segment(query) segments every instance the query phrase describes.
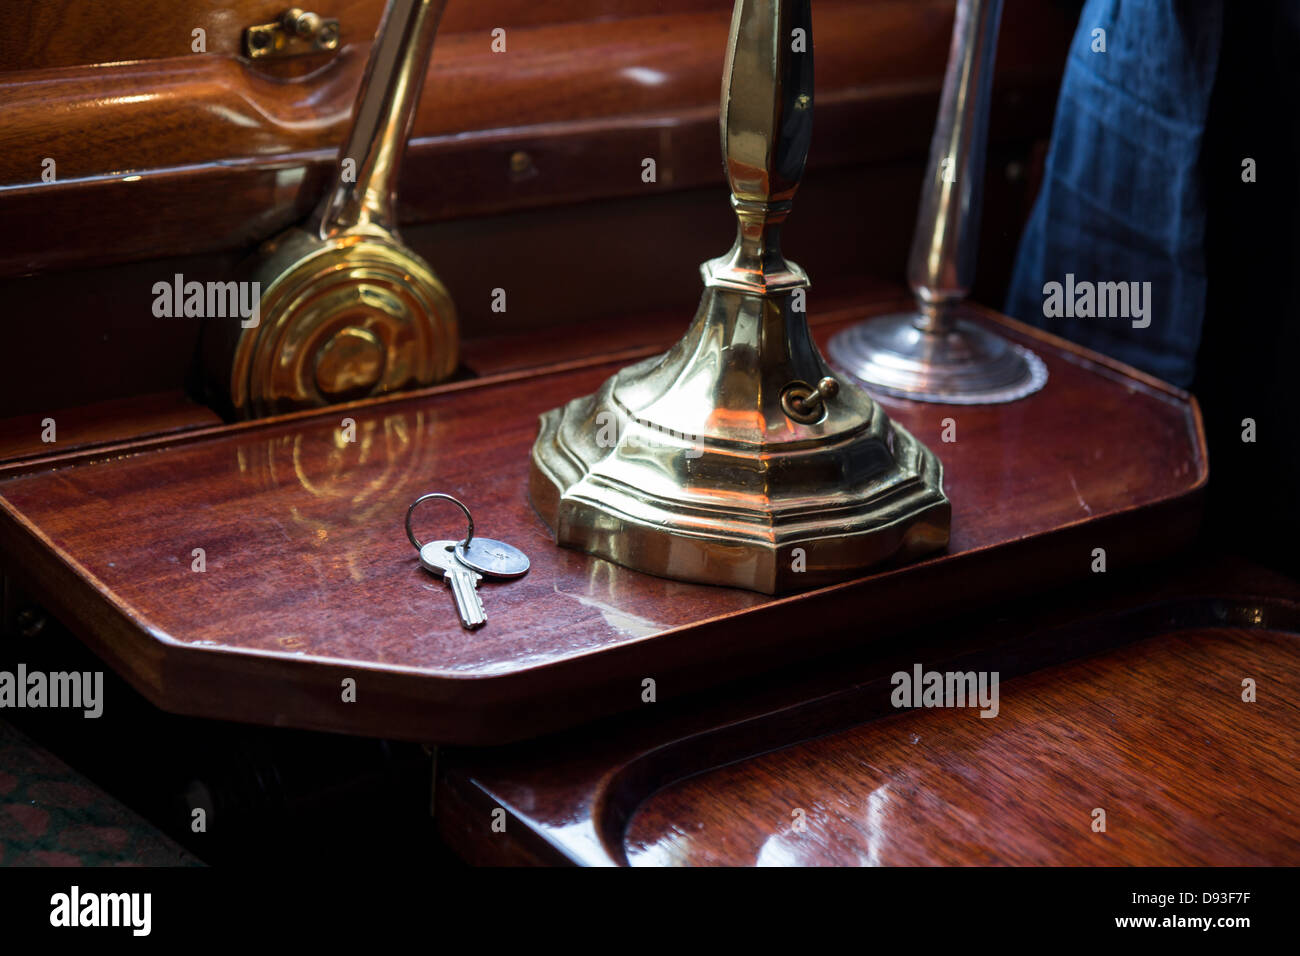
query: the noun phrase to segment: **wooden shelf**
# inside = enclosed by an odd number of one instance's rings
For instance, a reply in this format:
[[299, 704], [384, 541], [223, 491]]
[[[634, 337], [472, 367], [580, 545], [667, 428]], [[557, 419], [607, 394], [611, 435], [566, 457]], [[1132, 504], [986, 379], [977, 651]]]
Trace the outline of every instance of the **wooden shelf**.
[[[0, 464], [61, 455], [109, 444], [219, 425], [221, 418], [210, 409], [197, 403], [179, 391], [110, 400], [77, 407], [21, 416], [0, 420]], [[51, 419], [54, 427], [54, 442], [47, 442], [42, 438]]]
[[[661, 700], [844, 646], [865, 644], [921, 622], [1090, 573], [1093, 548], [1104, 547], [1113, 570], [1168, 554], [1193, 535], [1208, 469], [1199, 412], [1191, 397], [1098, 356], [986, 312], [972, 314], [1038, 350], [1050, 370], [1046, 390], [1011, 406], [955, 408], [886, 400], [883, 407], [942, 458], [954, 515], [948, 553], [804, 594], [781, 598], [653, 578], [555, 545], [525, 497], [528, 455], [541, 411], [593, 390], [630, 356], [626, 353], [440, 386], [422, 392], [245, 424], [205, 428], [12, 468], [0, 486], [0, 542], [11, 572], [150, 700], [166, 710], [225, 719], [424, 741], [482, 745], [524, 738], [638, 706], [642, 679], [655, 677]], [[448, 591], [420, 568], [401, 528], [407, 505], [422, 492], [447, 491], [470, 503], [481, 533], [513, 542], [529, 553], [534, 569], [522, 580], [481, 588], [490, 622], [477, 633], [459, 628]], [[881, 305], [848, 309], [814, 325], [819, 342]], [[343, 418], [356, 420], [356, 443], [340, 438]], [[357, 681], [356, 702], [343, 702], [342, 681]], [[940, 441], [948, 417], [956, 420], [956, 442]], [[206, 572], [191, 570], [196, 548], [205, 552]], [[460, 531], [449, 513], [446, 536]]]

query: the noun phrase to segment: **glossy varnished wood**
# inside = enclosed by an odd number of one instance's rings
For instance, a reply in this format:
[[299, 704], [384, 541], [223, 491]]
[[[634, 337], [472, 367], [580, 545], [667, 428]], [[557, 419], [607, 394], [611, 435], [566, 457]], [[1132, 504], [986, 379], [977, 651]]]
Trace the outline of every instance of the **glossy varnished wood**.
[[[60, 461], [78, 456], [88, 448], [112, 444], [126, 448], [173, 432], [209, 428], [221, 424], [219, 415], [179, 391], [167, 391], [21, 415], [0, 419], [0, 466], [27, 467], [37, 460]], [[643, 315], [636, 323], [606, 324], [598, 336], [575, 334], [571, 325], [548, 328], [512, 328], [505, 322], [501, 331], [475, 326], [465, 330], [467, 337], [461, 341], [461, 368], [455, 377], [495, 377], [619, 356], [630, 358], [666, 348], [681, 332], [681, 315], [675, 309]], [[80, 390], [96, 383], [76, 374], [71, 380], [49, 381], [56, 372], [28, 362], [0, 385], [0, 402], [25, 398], [27, 407], [45, 407], [35, 383], [44, 381], [52, 391], [73, 399], [86, 397]], [[868, 280], [857, 282], [853, 301], [865, 304], [896, 301], [898, 288], [890, 283]], [[153, 364], [182, 363], [190, 349], [177, 347], [175, 355], [135, 355], [124, 349], [136, 363], [131, 379], [138, 382]], [[103, 342], [85, 361], [87, 372], [105, 363]], [[181, 383], [183, 368], [155, 369], [166, 383]], [[120, 288], [138, 287], [138, 276], [122, 276]], [[56, 424], [55, 441], [47, 441], [46, 422], [52, 418]], [[48, 327], [29, 341], [32, 346], [51, 331]], [[525, 288], [522, 297], [527, 317], [529, 289]], [[49, 360], [66, 362], [70, 356], [65, 352]], [[123, 366], [113, 363], [114, 378], [120, 376]], [[573, 319], [576, 309], [570, 308], [565, 318]]]
[[[258, 72], [264, 64], [218, 54], [131, 61], [80, 70], [30, 70], [0, 75], [6, 110], [0, 184], [41, 184], [41, 157], [60, 157], [60, 179], [195, 165], [218, 160], [338, 149], [346, 128], [358, 80], [367, 58], [370, 35], [357, 36], [313, 74], [294, 82], [279, 82]], [[653, 16], [622, 16], [542, 25], [506, 20], [496, 24], [508, 32], [506, 52], [493, 52], [490, 26], [459, 33], [450, 26], [441, 30], [425, 84], [431, 95], [422, 99], [412, 134], [416, 138], [633, 115], [670, 116], [685, 108], [717, 106], [717, 83], [730, 15], [726, 4]], [[830, 93], [855, 87], [928, 82], [943, 67], [951, 10], [946, 1], [855, 3], [838, 0], [821, 8], [817, 50], [819, 89]], [[1037, 51], [1010, 52], [1004, 71], [1044, 69]], [[140, 133], [153, 126], [165, 139], [143, 142]]]
[[[1042, 672], [1003, 686], [999, 719], [983, 719], [976, 710], [910, 713], [694, 777], [652, 797], [633, 817], [624, 842], [632, 865], [916, 865], [920, 864], [1109, 865], [1140, 862], [1187, 866], [1300, 864], [1300, 820], [1295, 820], [1294, 799], [1300, 792], [1300, 772], [1289, 753], [1300, 732], [1300, 716], [1284, 689], [1300, 687], [1296, 632], [1205, 627], [1161, 636], [1114, 653]], [[1241, 700], [1241, 675], [1254, 675], [1273, 691], [1252, 706]], [[791, 808], [806, 805], [807, 831], [794, 830]], [[822, 785], [810, 793], [801, 774], [815, 766]], [[1106, 833], [1093, 832], [1094, 808], [1106, 811]]]
[[[678, 324], [665, 343], [680, 334], [683, 317], [692, 314], [700, 297], [698, 264], [727, 246], [736, 226], [722, 186], [539, 209], [403, 228], [403, 239], [437, 269], [457, 304], [465, 364], [477, 374], [492, 374], [497, 350], [525, 332], [543, 335], [576, 356], [600, 338], [639, 326], [624, 314], [627, 290], [635, 287], [637, 312], [673, 314]], [[5, 343], [17, 360], [0, 379], [0, 418], [142, 394], [184, 389], [203, 321], [196, 318], [157, 319], [152, 312], [154, 283], [182, 274], [189, 281], [229, 281], [244, 252], [190, 256], [23, 276], [0, 282], [0, 295], [13, 315], [41, 315], [41, 322], [11, 322]], [[816, 276], [815, 300], [822, 304], [865, 292], [899, 270], [906, 259], [921, 174], [918, 163], [826, 168], [800, 188], [800, 206], [785, 233], [801, 264]], [[1002, 170], [1023, 154], [1018, 148], [993, 151], [987, 184], [980, 280], [986, 302], [999, 298], [1014, 250], [1006, 237], [1017, 230], [1030, 192], [1026, 181], [1009, 179]], [[169, 199], [166, 221], [136, 222], [122, 242], [144, 232], [146, 242], [170, 242], [177, 229], [200, 235], [208, 226], [179, 193]], [[282, 203], [293, 200], [272, 191], [264, 195], [258, 217], [285, 215]], [[494, 288], [508, 291], [508, 311], [493, 311]], [[571, 274], [575, 260], [584, 263], [581, 281], [556, 281]], [[50, 342], [93, 343], [93, 348], [50, 348]], [[656, 282], [646, 282], [643, 262], [656, 262]], [[116, 231], [136, 214], [124, 205]], [[479, 340], [493, 340], [493, 349], [476, 348]], [[845, 216], [846, 207], [870, 214]], [[594, 337], [586, 323], [599, 323]]]
[[109, 401], [0, 420], [0, 462], [47, 456], [65, 451], [216, 425], [222, 420], [210, 409], [196, 403], [181, 392], [171, 392]]
[[[208, 54], [139, 59], [102, 65], [0, 72], [0, 212], [14, 220], [42, 222], [43, 228], [0, 237], [0, 275], [154, 256], [228, 250], [268, 236], [303, 214], [316, 200], [335, 165], [378, 6], [355, 3], [365, 13], [342, 50], [299, 78], [268, 74], [266, 64], [241, 60], [223, 47]], [[449, 20], [439, 39], [417, 116], [401, 188], [404, 221], [412, 222], [612, 196], [652, 194], [720, 180], [717, 150], [717, 85], [730, 5], [670, 5], [651, 11], [643, 4], [625, 4], [594, 17], [591, 3], [553, 14], [536, 14], [509, 3]], [[813, 166], [924, 153], [947, 49], [951, 2], [840, 2], [818, 7], [818, 141]], [[1022, 16], [1007, 18], [992, 138], [1046, 134], [1070, 24], [1060, 10], [1028, 2]], [[507, 53], [493, 53], [488, 23], [508, 29]], [[641, 161], [649, 156], [659, 163], [655, 183], [641, 181]], [[57, 162], [57, 181], [43, 182], [47, 158]], [[223, 23], [242, 15], [243, 9], [222, 12]]]
[[[23, 432], [54, 410], [189, 389], [200, 319], [153, 317], [153, 288], [158, 280], [229, 281], [255, 244], [309, 213], [329, 179], [372, 24], [356, 20], [341, 54], [297, 78], [278, 77], [220, 47], [212, 19], [273, 15], [279, 8], [184, 3], [188, 23], [209, 30], [210, 54], [184, 54], [174, 20], [155, 20], [155, 0], [109, 6], [62, 0], [23, 10], [32, 21], [0, 39], [16, 68], [1, 73], [0, 216], [17, 226], [0, 235], [0, 297], [12, 314], [41, 317], [9, 326], [6, 347], [16, 359], [0, 384], [0, 431], [16, 426], [17, 452], [29, 451], [40, 435]], [[451, 5], [434, 63], [458, 92], [426, 95], [404, 166], [399, 205], [404, 239], [433, 265], [457, 304], [468, 369], [490, 375], [492, 354], [472, 344], [550, 328], [558, 341], [588, 339], [579, 322], [621, 325], [627, 289], [635, 287], [637, 311], [690, 314], [698, 298], [698, 263], [724, 248], [734, 228], [717, 157], [717, 79], [725, 37], [727, 3], [598, 3], [588, 0], [525, 7], [511, 2]], [[895, 276], [905, 260], [950, 26], [951, 2], [837, 2], [818, 7], [818, 144], [787, 235], [799, 261], [816, 277], [818, 297], [858, 289], [868, 276]], [[1048, 131], [1069, 17], [1032, 1], [1008, 20], [996, 94], [978, 295], [997, 302], [1032, 185], [1023, 174], [1029, 148]], [[139, 10], [123, 55], [103, 61], [106, 24], [122, 9]], [[509, 55], [493, 55], [475, 40], [500, 16], [510, 31]], [[147, 417], [122, 423], [122, 436], [154, 433]], [[378, 0], [333, 8], [348, 24], [353, 6], [377, 16]], [[41, 183], [42, 160], [57, 160], [58, 181]], [[641, 161], [657, 158], [657, 182], [642, 182]], [[496, 287], [509, 291], [509, 311], [493, 311]], [[55, 21], [82, 24], [77, 30], [48, 32]], [[51, 348], [50, 342], [95, 345]]]
[[[99, 0], [41, 0], [37, 3], [14, 4], [7, 14], [7, 28], [0, 36], [0, 72], [156, 59], [194, 54], [192, 30], [204, 29], [207, 55], [242, 56], [242, 29], [253, 24], [274, 20], [286, 7], [276, 0], [118, 0], [110, 5]], [[503, 22], [519, 28], [560, 23], [727, 7], [726, 0], [550, 0], [542, 5], [531, 0], [479, 0], [450, 4], [443, 17], [443, 28], [449, 32], [489, 31]], [[322, 16], [338, 18], [344, 43], [370, 40], [387, 0], [321, 0], [308, 6]]]
[[[1293, 692], [1299, 687], [1300, 585], [1269, 572], [1216, 559], [1108, 590], [1098, 582], [1057, 597], [1050, 607], [916, 634], [908, 641], [771, 680], [761, 692], [702, 695], [689, 706], [645, 705], [637, 718], [551, 738], [545, 745], [444, 754], [439, 795], [440, 830], [467, 859], [480, 863], [623, 865], [1293, 865], [1300, 861], [1300, 820], [1294, 810], [1300, 775], [1291, 753], [1300, 725]], [[998, 670], [1001, 678], [998, 716], [982, 719], [976, 709], [897, 710], [890, 702], [892, 673], [919, 662], [928, 670]], [[1255, 702], [1242, 700], [1244, 677], [1258, 684]], [[491, 826], [497, 807], [510, 814], [504, 832]], [[1097, 809], [1105, 810], [1105, 831], [1094, 830]]]
[[[1115, 568], [1167, 552], [1191, 535], [1207, 470], [1198, 412], [1191, 398], [1077, 350], [1010, 325], [1011, 334], [1031, 340], [1049, 364], [1048, 389], [1013, 405], [955, 410], [895, 401], [884, 406], [943, 459], [954, 516], [951, 551], [917, 564], [786, 599], [657, 579], [553, 545], [525, 495], [528, 455], [541, 411], [594, 389], [620, 364], [595, 360], [545, 372], [455, 383], [403, 397], [161, 439], [87, 456], [27, 465], [0, 487], [0, 539], [12, 570], [146, 695], [166, 709], [235, 719], [410, 739], [484, 743], [528, 736], [636, 705], [641, 679], [653, 674], [671, 695], [843, 645], [875, 640], [911, 623], [1052, 581], [1087, 575], [1097, 545]], [[431, 489], [457, 494], [473, 506], [480, 533], [510, 540], [530, 553], [534, 570], [519, 582], [482, 586], [490, 623], [473, 634], [459, 628], [446, 590], [419, 568], [401, 529], [407, 503]], [[424, 534], [459, 534], [453, 513], [423, 519]], [[816, 324], [822, 341], [862, 310], [853, 309]], [[341, 702], [340, 681], [351, 676], [360, 683], [357, 703]], [[355, 420], [357, 442], [345, 443], [340, 432], [345, 417]], [[946, 417], [956, 420], [957, 442], [941, 442]], [[195, 548], [206, 554], [206, 572], [191, 570]]]

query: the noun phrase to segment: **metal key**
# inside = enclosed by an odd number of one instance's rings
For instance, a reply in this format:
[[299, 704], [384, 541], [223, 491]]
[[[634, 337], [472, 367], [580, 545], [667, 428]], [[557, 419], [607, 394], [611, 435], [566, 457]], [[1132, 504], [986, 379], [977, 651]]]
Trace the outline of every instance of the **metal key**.
[[482, 576], [460, 562], [455, 555], [456, 541], [442, 540], [425, 543], [420, 550], [420, 562], [425, 569], [443, 578], [448, 584], [453, 594], [462, 625], [467, 629], [474, 629], [486, 623], [486, 614], [476, 587]]

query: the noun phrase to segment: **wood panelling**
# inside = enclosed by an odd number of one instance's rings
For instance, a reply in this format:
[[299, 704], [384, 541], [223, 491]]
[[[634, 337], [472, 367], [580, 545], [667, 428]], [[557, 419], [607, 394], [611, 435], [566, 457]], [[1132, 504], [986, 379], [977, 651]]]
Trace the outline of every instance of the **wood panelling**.
[[[133, 62], [109, 68], [25, 72], [0, 78], [0, 95], [6, 103], [0, 184], [40, 183], [41, 159], [55, 156], [62, 180], [230, 160], [337, 150], [343, 139], [369, 43], [346, 47], [329, 67], [291, 83], [253, 74], [237, 60], [216, 56]], [[504, 54], [491, 52], [490, 37], [444, 32], [438, 38], [412, 133], [414, 139], [627, 116], [670, 116], [697, 107], [717, 110], [719, 77], [729, 21], [726, 10], [631, 20], [614, 19], [523, 30]], [[929, 0], [920, 4], [888, 4], [872, 9], [871, 33], [863, 31], [861, 7], [848, 3], [828, 4], [821, 13], [817, 55], [818, 93], [867, 87], [934, 86], [943, 69], [948, 44], [949, 4]], [[1041, 52], [1010, 50], [1001, 69], [1007, 76], [1053, 72]]]
[[[529, 348], [568, 349], [574, 357], [600, 350], [603, 338], [658, 314], [667, 318], [672, 330], [660, 338], [669, 343], [686, 327], [700, 297], [699, 263], [725, 251], [734, 236], [734, 220], [723, 186], [514, 212], [404, 228], [403, 237], [431, 263], [452, 293], [460, 320], [464, 365], [475, 374], [492, 374], [496, 346], [524, 331]], [[179, 273], [198, 282], [229, 280], [241, 256], [217, 253], [17, 277], [0, 283], [9, 316], [40, 316], [40, 321], [11, 321], [6, 327], [6, 348], [17, 360], [0, 380], [0, 418], [45, 414], [61, 407], [185, 389], [200, 330], [200, 319], [153, 316], [153, 284]], [[911, 163], [825, 169], [804, 183], [785, 233], [788, 253], [811, 274], [811, 301], [829, 309], [848, 298], [862, 303], [878, 299], [883, 282], [897, 293], [911, 238], [921, 171]], [[990, 156], [977, 297], [996, 303], [1008, 273], [1026, 184], [1003, 173], [1022, 153], [997, 149]], [[181, 247], [200, 229], [183, 202], [166, 221], [142, 220], [117, 242], [104, 236], [103, 249], [141, 239]], [[507, 311], [491, 310], [494, 288], [507, 290]], [[647, 281], [645, 263], [654, 263], [653, 281]]]
[[[998, 716], [984, 719], [978, 709], [919, 711], [893, 717], [685, 780], [651, 797], [633, 817], [624, 840], [631, 865], [1089, 865], [1153, 864], [1187, 866], [1300, 864], [1300, 822], [1292, 812], [1300, 771], [1288, 754], [1300, 733], [1300, 712], [1285, 694], [1267, 694], [1253, 705], [1242, 701], [1241, 675], [1256, 675], [1270, 688], [1300, 687], [1296, 632], [1205, 627], [1160, 635], [1109, 654], [1043, 671], [1000, 685]], [[794, 830], [794, 807], [806, 807], [806, 830]], [[1105, 811], [1105, 833], [1092, 831], [1096, 808]]]
[[[227, 55], [190, 56], [0, 74], [0, 214], [37, 226], [0, 236], [0, 275], [249, 246], [298, 218], [319, 198], [336, 160], [368, 46], [351, 43], [318, 70], [292, 80], [271, 76]], [[484, 34], [447, 28], [437, 43], [417, 117], [401, 189], [403, 222], [415, 222], [621, 195], [656, 193], [721, 181], [716, 124], [719, 71], [729, 22], [725, 6], [686, 10], [673, 6], [657, 15], [523, 26], [510, 34], [506, 54], [492, 53]], [[811, 166], [924, 156], [947, 51], [951, 2], [824, 3], [817, 14], [818, 125]], [[1058, 7], [1028, 4], [1021, 16], [1007, 16], [1000, 52], [993, 138], [1030, 140], [1046, 134], [1071, 24]], [[641, 182], [641, 160], [650, 155], [660, 164], [656, 183]], [[55, 161], [56, 181], [41, 180], [46, 159]], [[521, 171], [510, 165], [514, 153], [528, 154]]]
[[[242, 56], [242, 35], [245, 27], [274, 20], [292, 5], [340, 20], [343, 44], [367, 44], [373, 35], [387, 0], [322, 0], [310, 3], [292, 3], [284, 0], [116, 0], [39, 0], [8, 5], [6, 30], [0, 34], [0, 72], [188, 56], [194, 53], [193, 30], [204, 29], [207, 55]], [[610, 18], [622, 18], [729, 8], [729, 0], [547, 0], [452, 0], [441, 21], [446, 32], [488, 32], [496, 27], [523, 28]]]
[[[0, 461], [9, 461], [127, 440], [149, 435], [159, 435], [220, 424], [220, 418], [209, 408], [199, 405], [179, 391], [120, 399], [0, 420]], [[50, 442], [41, 436], [52, 436]]]
[[[405, 239], [435, 267], [456, 300], [469, 372], [491, 373], [493, 362], [472, 344], [527, 332], [582, 348], [584, 322], [621, 325], [629, 312], [690, 315], [699, 296], [698, 264], [726, 249], [734, 229], [723, 189], [716, 128], [717, 91], [728, 3], [451, 4], [403, 171], [399, 207]], [[0, 74], [0, 215], [13, 225], [0, 236], [0, 294], [13, 321], [6, 328], [6, 351], [16, 358], [0, 386], [0, 429], [24, 430], [56, 409], [190, 389], [198, 321], [152, 317], [152, 285], [163, 278], [227, 281], [258, 242], [306, 216], [327, 186], [367, 44], [359, 41], [312, 75], [289, 80], [260, 73], [224, 54], [147, 57], [82, 68], [40, 59], [65, 47], [46, 29], [53, 23], [80, 24], [70, 57], [93, 60], [93, 34], [106, 26], [107, 6], [66, 2], [24, 5], [24, 15], [41, 19], [3, 37], [0, 51], [33, 43], [23, 71]], [[817, 5], [818, 117], [809, 171], [787, 233], [790, 252], [812, 274], [820, 298], [859, 294], [879, 278], [901, 282], [951, 22], [951, 0], [839, 2]], [[1012, 2], [1004, 26], [994, 111], [978, 297], [997, 305], [1030, 191], [1015, 173], [1048, 129], [1069, 21], [1065, 8]], [[473, 36], [502, 11], [514, 25], [507, 55], [486, 54]], [[157, 41], [173, 24], [150, 14], [138, 26]], [[147, 414], [119, 433], [146, 436], [155, 429]], [[41, 160], [56, 159], [58, 180], [40, 183]], [[658, 161], [657, 182], [641, 181], [641, 159]], [[507, 313], [489, 308], [496, 287], [510, 295]]]

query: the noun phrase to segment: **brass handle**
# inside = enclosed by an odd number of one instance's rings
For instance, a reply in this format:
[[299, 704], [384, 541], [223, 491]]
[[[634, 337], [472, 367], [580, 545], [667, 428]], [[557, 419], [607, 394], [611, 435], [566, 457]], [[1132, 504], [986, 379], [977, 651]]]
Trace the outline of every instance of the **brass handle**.
[[[441, 380], [454, 372], [458, 358], [458, 332], [454, 303], [430, 266], [400, 242], [395, 214], [398, 173], [446, 0], [389, 0], [357, 93], [352, 122], [332, 185], [308, 219], [264, 244], [251, 272], [260, 290], [261, 324], [239, 330], [226, 325], [204, 341], [210, 377], [223, 384], [216, 401], [241, 417], [259, 416], [300, 407], [346, 401]], [[279, 26], [301, 32], [321, 29], [315, 16], [295, 9], [285, 14]]]
[[[351, 129], [340, 155], [340, 169], [333, 186], [306, 227], [322, 239], [352, 230], [369, 231], [372, 225], [390, 234], [396, 232], [395, 197], [399, 169], [439, 25], [448, 0], [390, 0], [358, 91]], [[355, 177], [343, 175], [343, 160], [355, 161]]]

